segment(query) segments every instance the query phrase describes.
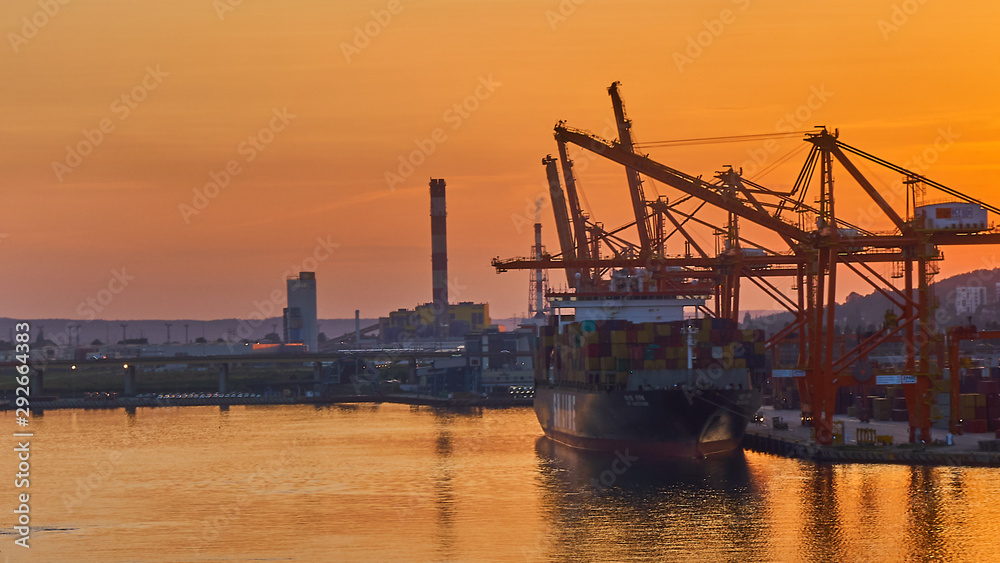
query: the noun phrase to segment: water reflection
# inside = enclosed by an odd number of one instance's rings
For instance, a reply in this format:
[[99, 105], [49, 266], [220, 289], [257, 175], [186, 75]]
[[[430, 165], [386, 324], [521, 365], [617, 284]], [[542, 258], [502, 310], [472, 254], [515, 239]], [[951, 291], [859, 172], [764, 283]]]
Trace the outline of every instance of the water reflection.
[[907, 534], [913, 539], [910, 543], [910, 559], [917, 559], [929, 556], [926, 560], [947, 561], [947, 541], [943, 534], [945, 527], [943, 489], [947, 488], [941, 468], [923, 467], [910, 467], [907, 494], [909, 500]]
[[801, 502], [805, 515], [802, 521], [801, 537], [805, 539], [805, 548], [808, 553], [827, 554], [832, 561], [844, 561], [844, 540], [841, 521], [841, 512], [838, 497], [837, 473], [841, 467], [827, 464], [811, 464], [804, 467], [806, 474], [805, 484], [801, 493]]
[[452, 560], [455, 555], [456, 534], [454, 521], [455, 517], [455, 495], [453, 483], [455, 469], [452, 457], [453, 450], [452, 437], [450, 426], [452, 420], [452, 416], [438, 416], [435, 421], [435, 471], [433, 484], [434, 504], [436, 515], [436, 524], [438, 555], [444, 561]]
[[139, 408], [136, 413], [109, 410], [52, 412], [36, 424], [32, 447], [45, 454], [32, 470], [38, 538], [30, 560], [56, 561], [61, 553], [81, 561], [139, 561], [192, 560], [191, 548], [202, 549], [197, 560], [384, 561], [778, 561], [782, 562], [995, 561], [1000, 550], [999, 483], [996, 469], [859, 465], [823, 465], [754, 453], [687, 463], [657, 463], [622, 452], [610, 455], [580, 452], [541, 438], [531, 410], [474, 410], [459, 413], [424, 407], [356, 405], [347, 407], [265, 406]]
[[610, 454], [578, 451], [541, 437], [536, 443], [539, 477], [553, 540], [545, 559], [635, 560], [648, 558], [752, 561], [762, 560], [760, 546], [766, 542], [761, 494], [742, 454], [700, 461], [656, 461], [639, 459], [625, 450]]

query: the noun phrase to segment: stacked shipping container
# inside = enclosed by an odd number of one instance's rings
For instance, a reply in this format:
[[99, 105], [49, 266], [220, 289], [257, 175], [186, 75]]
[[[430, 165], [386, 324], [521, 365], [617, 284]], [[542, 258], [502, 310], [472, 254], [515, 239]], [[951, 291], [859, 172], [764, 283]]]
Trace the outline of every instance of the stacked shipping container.
[[974, 433], [980, 433], [990, 431], [996, 431], [1000, 426], [1000, 380], [979, 380], [976, 384], [977, 393], [961, 393], [960, 398], [959, 415], [963, 422], [963, 432]]
[[687, 369], [688, 351], [687, 336], [683, 331], [688, 325], [696, 329], [693, 365], [694, 369], [706, 369], [715, 367], [760, 370], [765, 369], [764, 332], [760, 330], [740, 330], [735, 322], [724, 319], [696, 319], [669, 322], [637, 323], [621, 320], [573, 322], [565, 325], [561, 334], [553, 323], [541, 328], [538, 342], [536, 364], [547, 371], [553, 367], [556, 381], [580, 384], [600, 384], [625, 385], [629, 373], [634, 371]]

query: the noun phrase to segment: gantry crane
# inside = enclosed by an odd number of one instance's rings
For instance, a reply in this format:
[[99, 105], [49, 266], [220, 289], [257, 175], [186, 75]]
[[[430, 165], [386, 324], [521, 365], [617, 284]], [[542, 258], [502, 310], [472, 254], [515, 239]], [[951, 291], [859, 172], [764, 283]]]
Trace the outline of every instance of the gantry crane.
[[[980, 227], [945, 230], [931, 229], [929, 220], [915, 211], [911, 215], [908, 195], [906, 211], [901, 216], [851, 160], [857, 157], [902, 175], [909, 191], [919, 184], [998, 215], [999, 209], [840, 141], [838, 132], [823, 128], [803, 134], [811, 149], [791, 191], [773, 190], [742, 177], [741, 171], [728, 167], [708, 181], [638, 154], [616, 81], [609, 89], [620, 139], [611, 141], [558, 121], [555, 134], [571, 199], [572, 222], [563, 202], [557, 221], [563, 254], [531, 260], [520, 258], [492, 261], [498, 272], [514, 269], [565, 268], [568, 276], [583, 272], [585, 283], [597, 287], [608, 268], [646, 268], [661, 284], [681, 284], [690, 279], [709, 281], [715, 288], [714, 316], [739, 320], [741, 280], [748, 280], [794, 315], [792, 322], [768, 338], [768, 349], [797, 332], [798, 367], [805, 376], [796, 379], [803, 405], [803, 416], [815, 419], [817, 442], [832, 443], [832, 418], [837, 387], [856, 384], [866, 371], [856, 369], [876, 347], [901, 335], [905, 345], [905, 369], [917, 382], [905, 387], [912, 440], [930, 440], [931, 386], [942, 377], [943, 356], [931, 363], [931, 352], [943, 338], [934, 324], [935, 303], [929, 287], [941, 256], [940, 245], [1000, 244], [1000, 233]], [[587, 219], [579, 209], [576, 180], [569, 166], [566, 145], [572, 144], [624, 166], [636, 221], [609, 232]], [[837, 279], [841, 266], [853, 272], [887, 298], [900, 312], [894, 325], [861, 340], [850, 350], [838, 351], [834, 345]], [[835, 210], [834, 165], [843, 169], [894, 230], [877, 233], [842, 219]], [[684, 226], [701, 225], [721, 230], [727, 241], [722, 251], [711, 257]], [[753, 242], [740, 234], [739, 220], [780, 237], [785, 246], [779, 250]], [[682, 193], [673, 203], [664, 198], [645, 201], [640, 174]], [[723, 229], [696, 216], [705, 205], [727, 212], [729, 218]], [[900, 288], [871, 267], [879, 262], [899, 265], [904, 286]], [[554, 159], [545, 159], [554, 208], [562, 194]], [[677, 232], [685, 239], [684, 256], [666, 256], [663, 243]], [[788, 296], [767, 278], [793, 277], [796, 295]], [[635, 224], [639, 243], [626, 242], [618, 234]], [[818, 208], [806, 203], [806, 194], [815, 182], [818, 186]], [[680, 204], [691, 201], [700, 203], [692, 213], [681, 212]], [[572, 232], [576, 241], [563, 241], [563, 232]], [[611, 256], [602, 255], [601, 241], [613, 252]], [[665, 235], [664, 222], [668, 220], [675, 230]], [[797, 222], [786, 219], [791, 213], [800, 218]], [[814, 216], [815, 224], [803, 220]]]

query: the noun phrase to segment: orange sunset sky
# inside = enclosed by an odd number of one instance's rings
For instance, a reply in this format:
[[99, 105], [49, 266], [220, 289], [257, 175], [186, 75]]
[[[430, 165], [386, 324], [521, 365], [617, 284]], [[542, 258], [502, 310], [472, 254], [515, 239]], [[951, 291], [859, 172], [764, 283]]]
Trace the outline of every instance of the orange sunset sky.
[[[605, 135], [613, 115], [606, 87], [619, 79], [637, 139], [643, 142], [780, 131], [796, 113], [805, 119], [795, 130], [823, 124], [840, 130], [841, 140], [901, 165], [927, 154], [919, 170], [940, 182], [996, 204], [1000, 130], [997, 112], [1000, 4], [986, 1], [848, 0], [833, 2], [778, 0], [621, 1], [359, 0], [6, 0], [0, 4], [2, 146], [0, 157], [4, 218], [0, 231], [0, 316], [80, 318], [79, 306], [124, 273], [127, 284], [97, 316], [106, 319], [246, 317], [284, 285], [283, 277], [317, 251], [318, 304], [320, 317], [376, 316], [431, 300], [428, 177], [447, 179], [451, 299], [488, 302], [495, 318], [527, 310], [527, 272], [495, 273], [489, 259], [528, 254], [536, 198], [546, 193], [541, 157], [555, 152], [551, 126], [558, 120]], [[628, 220], [630, 209], [622, 168], [575, 153], [589, 213], [610, 228]], [[648, 150], [653, 158], [690, 173], [709, 176], [725, 164], [748, 165], [760, 142]], [[998, 265], [997, 247], [947, 248], [942, 275]], [[838, 213], [847, 220], [859, 220], [857, 189], [838, 169]], [[781, 189], [792, 183], [805, 151], [759, 182]], [[195, 194], [230, 167], [228, 185], [203, 201]], [[547, 247], [556, 250], [551, 208], [541, 209]], [[399, 164], [422, 145], [432, 149], [410, 173]], [[743, 308], [778, 308], [747, 289]], [[772, 162], [803, 143], [793, 137], [766, 158]], [[661, 185], [647, 188], [647, 196], [677, 194]], [[844, 276], [841, 291], [867, 290]], [[714, 236], [704, 231], [705, 246], [714, 247]], [[882, 173], [884, 187], [899, 179]]]

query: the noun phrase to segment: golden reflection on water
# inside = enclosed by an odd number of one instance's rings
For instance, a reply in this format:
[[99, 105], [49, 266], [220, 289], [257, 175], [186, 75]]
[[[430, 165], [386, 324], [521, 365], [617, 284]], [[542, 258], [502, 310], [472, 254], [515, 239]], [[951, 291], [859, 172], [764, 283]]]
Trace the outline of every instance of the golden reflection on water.
[[[0, 552], [12, 561], [726, 561], [1000, 561], [997, 470], [860, 465], [821, 465], [751, 453], [698, 463], [663, 464], [622, 455], [586, 454], [543, 439], [531, 409], [448, 411], [393, 405], [355, 405], [328, 407], [197, 407], [102, 411], [50, 411], [33, 419], [31, 482], [32, 550], [13, 547], [11, 511], [5, 507]], [[17, 492], [6, 477], [2, 497], [9, 507]], [[11, 478], [17, 469], [12, 456], [3, 456], [2, 471]], [[3, 418], [13, 427], [11, 412]]]

